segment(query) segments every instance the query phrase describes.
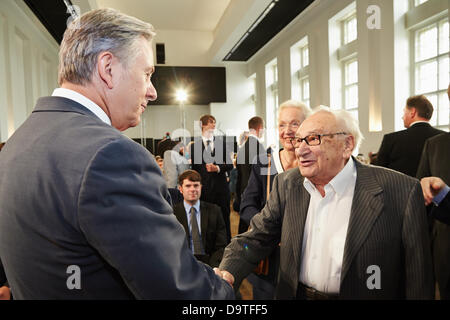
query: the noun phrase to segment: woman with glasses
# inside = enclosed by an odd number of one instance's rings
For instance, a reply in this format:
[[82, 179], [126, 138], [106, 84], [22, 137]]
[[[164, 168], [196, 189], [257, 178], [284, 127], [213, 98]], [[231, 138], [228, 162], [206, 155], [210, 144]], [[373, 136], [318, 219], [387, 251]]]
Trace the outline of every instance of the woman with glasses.
[[[277, 174], [293, 168], [298, 167], [295, 151], [292, 141], [295, 137], [295, 133], [307, 116], [311, 113], [311, 109], [299, 101], [289, 100], [280, 105], [277, 118], [280, 149], [274, 147], [270, 147], [265, 154], [259, 155], [253, 162], [252, 169], [247, 187], [242, 195], [240, 211], [241, 219], [249, 224], [252, 217], [263, 209], [267, 200], [267, 196], [270, 192], [274, 178]], [[274, 252], [269, 259], [269, 269], [266, 275], [258, 275], [252, 274], [247, 278], [253, 284], [253, 300], [273, 299], [275, 284], [278, 268], [278, 260], [277, 256], [278, 252]]]

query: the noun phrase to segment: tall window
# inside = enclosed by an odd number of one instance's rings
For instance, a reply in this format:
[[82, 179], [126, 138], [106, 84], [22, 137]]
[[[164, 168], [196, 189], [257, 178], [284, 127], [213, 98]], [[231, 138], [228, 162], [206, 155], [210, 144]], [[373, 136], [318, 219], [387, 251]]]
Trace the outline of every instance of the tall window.
[[277, 61], [278, 60], [274, 59], [266, 65], [265, 69], [266, 77], [266, 126], [267, 142], [269, 146], [273, 144], [278, 146], [277, 129], [276, 125], [277, 121], [278, 97], [278, 76]]
[[342, 27], [342, 43], [341, 50], [342, 54], [340, 56], [342, 72], [342, 87], [343, 91], [342, 98], [343, 107], [353, 115], [358, 120], [358, 64], [356, 46], [354, 43], [357, 39], [357, 25], [356, 12], [354, 11], [349, 14], [347, 18], [343, 19], [341, 29]]
[[310, 92], [309, 69], [309, 53], [308, 40], [306, 36], [291, 48], [291, 63], [292, 85], [292, 98], [303, 102], [309, 106], [310, 104]]
[[344, 103], [345, 109], [352, 113], [352, 115], [358, 120], [358, 63], [357, 59], [351, 59], [343, 62], [343, 69], [344, 81], [343, 79], [344, 87]]
[[449, 72], [450, 68], [449, 63], [449, 22], [448, 18], [444, 18], [419, 29], [414, 32], [414, 90], [415, 94], [424, 94], [430, 101], [433, 105], [434, 111], [430, 124], [439, 128], [448, 130], [449, 120], [449, 106], [447, 94], [447, 90], [450, 80]]

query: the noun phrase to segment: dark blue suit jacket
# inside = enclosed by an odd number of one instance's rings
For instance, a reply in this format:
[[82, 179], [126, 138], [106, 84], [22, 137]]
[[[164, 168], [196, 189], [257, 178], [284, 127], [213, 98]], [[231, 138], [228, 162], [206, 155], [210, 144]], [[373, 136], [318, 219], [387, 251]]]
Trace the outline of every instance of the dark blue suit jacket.
[[[59, 97], [46, 97], [38, 100], [36, 107], [31, 115], [9, 140], [0, 157], [0, 257], [16, 299], [222, 299], [234, 297], [232, 287], [216, 276], [210, 267], [197, 261], [188, 248], [184, 230], [178, 222], [168, 201], [169, 195], [159, 167], [149, 152], [114, 128], [104, 123], [86, 108], [71, 100]], [[78, 266], [82, 289], [69, 289], [73, 273], [67, 273], [71, 266]]]

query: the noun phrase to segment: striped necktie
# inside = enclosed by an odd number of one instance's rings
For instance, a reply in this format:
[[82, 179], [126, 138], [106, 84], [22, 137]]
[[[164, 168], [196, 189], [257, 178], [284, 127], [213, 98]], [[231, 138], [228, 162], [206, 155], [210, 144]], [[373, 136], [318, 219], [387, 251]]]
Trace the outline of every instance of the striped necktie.
[[193, 242], [194, 252], [195, 255], [200, 255], [204, 254], [203, 244], [202, 243], [202, 239], [201, 239], [198, 225], [196, 217], [196, 209], [193, 207], [191, 207], [190, 212], [190, 221], [192, 230], [191, 234]]

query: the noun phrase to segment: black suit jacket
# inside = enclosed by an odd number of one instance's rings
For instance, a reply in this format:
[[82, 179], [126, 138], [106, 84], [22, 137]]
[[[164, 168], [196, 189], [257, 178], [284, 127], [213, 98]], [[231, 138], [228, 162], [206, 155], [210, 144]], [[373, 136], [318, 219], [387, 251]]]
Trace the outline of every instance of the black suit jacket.
[[[342, 243], [344, 250], [341, 275], [340, 299], [430, 299], [434, 297], [434, 286], [429, 237], [426, 224], [426, 216], [423, 195], [418, 181], [397, 172], [378, 167], [364, 165], [356, 161], [357, 176], [346, 240]], [[264, 209], [251, 220], [251, 231], [236, 236], [226, 248], [220, 267], [234, 275], [237, 283], [251, 272], [258, 262], [280, 245], [280, 264], [276, 293], [278, 299], [295, 299], [299, 282], [303, 236], [310, 200], [310, 196], [303, 185], [303, 178], [298, 169], [294, 168], [276, 176], [270, 196]], [[376, 264], [380, 268], [381, 289], [370, 289], [367, 284], [369, 278], [368, 267]]]
[[376, 162], [375, 164], [401, 172], [410, 176], [415, 177], [422, 153], [425, 142], [427, 139], [444, 132], [434, 128], [428, 123], [418, 123], [405, 130], [391, 133], [385, 135], [378, 153]]
[[249, 181], [250, 176], [252, 168], [252, 164], [256, 164], [256, 162], [259, 162], [257, 156], [265, 151], [264, 146], [259, 142], [257, 138], [253, 136], [249, 136], [245, 143], [239, 150], [237, 154], [237, 161], [236, 166], [238, 174], [237, 176], [236, 193], [236, 206], [240, 208], [241, 198], [242, 194], [246, 188]]
[[[434, 265], [436, 277], [441, 291], [441, 297], [444, 293], [446, 299], [450, 299], [450, 225], [446, 224], [448, 220], [447, 216], [450, 216], [448, 195], [437, 208], [430, 207], [431, 218], [435, 219], [433, 223], [432, 232], [432, 241]], [[427, 140], [425, 144], [417, 173], [417, 178], [433, 176], [439, 177], [448, 185], [450, 185], [450, 133], [443, 133]]]
[[[227, 143], [227, 141], [224, 137], [214, 136], [214, 148], [211, 155], [206, 154], [202, 138], [200, 137], [195, 138], [194, 142], [191, 146], [190, 154], [191, 154], [192, 169], [198, 172], [202, 178], [202, 193], [201, 200], [204, 201], [220, 205], [227, 202], [229, 207], [230, 192], [229, 191], [226, 172], [231, 171], [233, 168], [232, 161], [229, 154], [233, 151], [233, 145]], [[221, 172], [208, 172], [206, 169], [206, 163], [213, 163], [219, 166]]]
[[444, 199], [443, 199], [439, 205], [434, 207], [431, 212], [434, 218], [448, 225], [450, 225], [450, 191]]
[[[39, 98], [31, 116], [17, 129], [0, 153], [0, 257], [15, 298], [23, 299], [223, 299], [233, 296], [233, 290], [226, 282], [218, 278], [210, 267], [197, 261], [188, 248], [184, 230], [177, 220], [168, 201], [169, 193], [157, 163], [148, 151], [113, 127], [101, 121], [96, 115], [75, 101], [60, 97]], [[79, 274], [82, 288], [70, 290], [67, 285], [70, 276]], [[72, 271], [71, 266], [78, 266], [80, 272]]]
[[[205, 255], [197, 258], [203, 262], [206, 263], [212, 267], [218, 267], [221, 261], [223, 255], [224, 249], [227, 245], [225, 224], [222, 216], [220, 208], [216, 205], [201, 201], [200, 204], [201, 234], [203, 245], [205, 249]], [[185, 230], [188, 243], [189, 245], [189, 232], [186, 213], [183, 202], [174, 205], [174, 212], [178, 220], [183, 226]]]

